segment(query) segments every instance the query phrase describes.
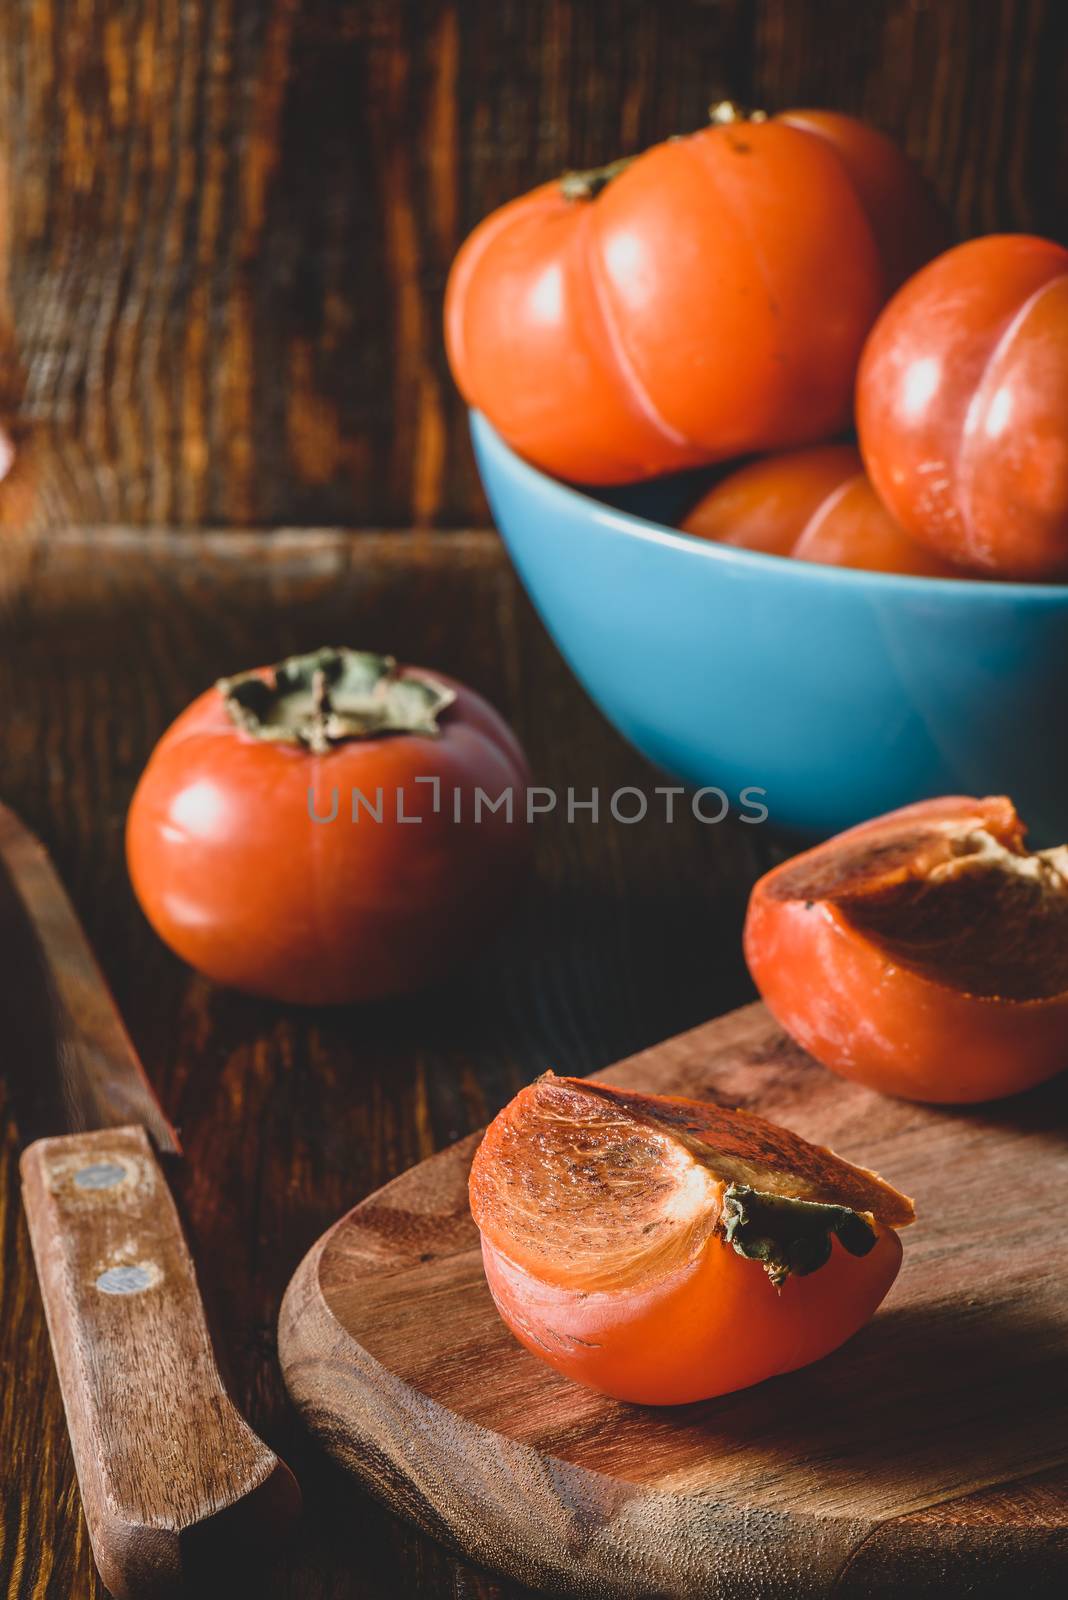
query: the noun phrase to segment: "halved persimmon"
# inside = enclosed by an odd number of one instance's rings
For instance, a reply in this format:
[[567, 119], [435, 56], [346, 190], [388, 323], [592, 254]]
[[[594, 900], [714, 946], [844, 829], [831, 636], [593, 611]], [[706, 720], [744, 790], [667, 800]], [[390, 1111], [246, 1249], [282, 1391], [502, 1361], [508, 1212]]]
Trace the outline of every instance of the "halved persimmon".
[[749, 1112], [687, 1099], [644, 1094], [549, 1073], [521, 1091], [491, 1124], [475, 1156], [470, 1179], [471, 1210], [481, 1233], [485, 1272], [497, 1309], [510, 1330], [532, 1353], [568, 1377], [616, 1398], [650, 1404], [684, 1403], [729, 1392], [811, 1363], [838, 1347], [869, 1320], [896, 1278], [902, 1249], [895, 1230], [913, 1220], [913, 1203], [879, 1177]]
[[1032, 1087], [1068, 1066], [1068, 846], [1029, 853], [1023, 826], [1010, 799], [955, 797], [920, 802], [867, 822], [785, 862], [758, 881], [751, 895], [744, 936], [749, 969], [769, 1009], [786, 1031], [829, 1069], [884, 1093], [920, 1101], [963, 1104], [998, 1098]]

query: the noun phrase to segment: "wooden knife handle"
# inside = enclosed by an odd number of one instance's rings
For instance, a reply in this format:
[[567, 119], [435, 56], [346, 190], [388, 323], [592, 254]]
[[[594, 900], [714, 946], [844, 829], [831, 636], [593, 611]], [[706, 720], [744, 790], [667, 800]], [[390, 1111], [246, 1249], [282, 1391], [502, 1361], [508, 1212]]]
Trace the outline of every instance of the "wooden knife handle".
[[194, 1576], [198, 1584], [227, 1565], [240, 1548], [263, 1545], [299, 1508], [299, 1492], [289, 1469], [254, 1433], [230, 1401], [219, 1375], [191, 1259], [168, 1185], [143, 1128], [127, 1127], [37, 1140], [20, 1160], [24, 1201], [92, 1548], [102, 1579], [117, 1600], [169, 1595]]

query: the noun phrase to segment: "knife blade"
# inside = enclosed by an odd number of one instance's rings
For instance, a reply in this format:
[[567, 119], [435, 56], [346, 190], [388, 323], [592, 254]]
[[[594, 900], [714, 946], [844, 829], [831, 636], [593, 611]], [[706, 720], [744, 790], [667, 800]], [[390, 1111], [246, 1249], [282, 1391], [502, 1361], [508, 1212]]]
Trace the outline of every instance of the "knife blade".
[[188, 1247], [157, 1154], [180, 1154], [178, 1137], [159, 1105], [61, 884], [41, 844], [7, 807], [0, 805], [0, 946], [5, 952], [5, 981], [0, 1002], [19, 1131], [29, 1142], [20, 1159], [23, 1198], [92, 1549], [102, 1579], [117, 1600], [172, 1595], [191, 1580], [199, 1582], [277, 1535], [299, 1508], [299, 1491], [287, 1466], [258, 1438], [231, 1401], [220, 1376]]
[[161, 1109], [97, 967], [87, 941], [44, 848], [7, 807], [0, 805], [0, 943], [5, 952], [4, 1020], [8, 1042], [17, 1046], [21, 1064], [15, 1080], [19, 1129], [25, 1143], [58, 1130], [78, 1132], [104, 1127], [138, 1124], [146, 1128], [160, 1154], [180, 1155], [179, 1137]]

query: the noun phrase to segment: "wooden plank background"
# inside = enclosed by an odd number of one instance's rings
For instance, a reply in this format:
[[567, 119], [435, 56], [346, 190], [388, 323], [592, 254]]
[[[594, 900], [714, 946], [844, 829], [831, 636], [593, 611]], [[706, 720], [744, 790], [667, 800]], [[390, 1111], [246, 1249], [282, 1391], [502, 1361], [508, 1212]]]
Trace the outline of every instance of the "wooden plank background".
[[963, 233], [1009, 228], [1063, 235], [1068, 224], [1068, 9], [1061, 0], [210, 0], [5, 0], [0, 10], [0, 129], [7, 147], [11, 301], [25, 384], [20, 416], [46, 441], [66, 516], [96, 523], [466, 525], [486, 519], [439, 333], [446, 269], [462, 236], [494, 205], [569, 166], [592, 164], [701, 123], [708, 102], [725, 94], [772, 109], [808, 102], [859, 112], [901, 139], [926, 168]]

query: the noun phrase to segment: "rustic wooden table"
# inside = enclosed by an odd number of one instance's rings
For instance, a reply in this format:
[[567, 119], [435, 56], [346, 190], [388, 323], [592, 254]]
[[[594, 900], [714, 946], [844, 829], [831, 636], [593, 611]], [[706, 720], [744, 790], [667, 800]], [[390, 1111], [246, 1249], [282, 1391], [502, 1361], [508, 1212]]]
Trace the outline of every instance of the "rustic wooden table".
[[[828, 105], [872, 119], [920, 159], [962, 235], [1005, 229], [1064, 236], [1068, 121], [1062, 114], [1067, 9], [1055, 0], [716, 0], [562, 0], [550, 5], [441, 0], [423, 7], [376, 1], [10, 0], [0, 8], [0, 256], [0, 313], [9, 299], [15, 335], [0, 327], [0, 408], [24, 429], [61, 434], [41, 500], [52, 523], [143, 525], [28, 542], [3, 527], [21, 522], [33, 489], [6, 483], [0, 510], [0, 790], [50, 846], [191, 1159], [176, 1181], [243, 1405], [299, 1471], [308, 1507], [299, 1543], [262, 1589], [285, 1597], [507, 1595], [366, 1501], [354, 1519], [349, 1489], [300, 1437], [286, 1408], [273, 1353], [278, 1298], [301, 1253], [335, 1215], [409, 1164], [479, 1124], [545, 1064], [589, 1071], [749, 997], [737, 939], [747, 887], [776, 846], [765, 828], [540, 823], [535, 887], [479, 965], [419, 1002], [351, 1013], [296, 1014], [222, 993], [185, 971], [154, 939], [133, 902], [123, 864], [123, 815], [144, 758], [171, 716], [219, 673], [326, 640], [360, 642], [455, 672], [485, 692], [519, 727], [541, 782], [583, 789], [654, 781], [578, 691], [524, 602], [493, 535], [169, 534], [144, 524], [342, 521], [460, 525], [486, 516], [440, 337], [442, 289], [459, 240], [491, 209], [535, 183], [700, 125], [708, 104], [728, 94], [753, 106]], [[16, 1129], [0, 1076], [0, 1595], [80, 1600], [97, 1595], [18, 1197]], [[1032, 1501], [1038, 1539], [1046, 1507], [1038, 1486]], [[973, 1497], [960, 1518], [987, 1514]]]
[[[255, 1592], [278, 1597], [509, 1596], [519, 1592], [465, 1566], [351, 1488], [304, 1440], [288, 1410], [275, 1359], [275, 1321], [283, 1287], [302, 1255], [331, 1219], [401, 1170], [485, 1122], [521, 1085], [549, 1065], [584, 1074], [750, 997], [738, 939], [747, 888], [776, 846], [767, 829], [739, 824], [575, 822], [549, 816], [538, 825], [536, 881], [506, 930], [475, 966], [418, 1001], [350, 1011], [296, 1012], [221, 991], [188, 971], [150, 933], [132, 897], [123, 862], [123, 820], [133, 786], [154, 741], [185, 703], [219, 674], [324, 642], [353, 642], [456, 673], [494, 701], [518, 728], [540, 782], [585, 793], [659, 781], [604, 723], [570, 676], [521, 594], [494, 533], [415, 536], [312, 532], [196, 534], [114, 530], [0, 539], [0, 792], [51, 848], [166, 1110], [180, 1127], [189, 1159], [174, 1179], [241, 1406], [299, 1474], [306, 1511], [294, 1548], [259, 1581]], [[16, 1132], [10, 1091], [0, 1077], [0, 1374], [0, 1594], [26, 1600], [89, 1600], [98, 1596], [19, 1198]]]

